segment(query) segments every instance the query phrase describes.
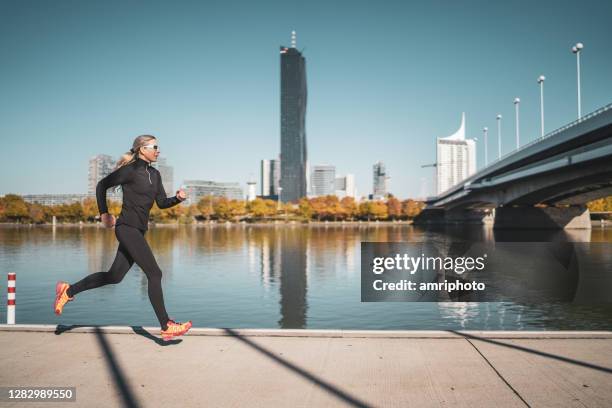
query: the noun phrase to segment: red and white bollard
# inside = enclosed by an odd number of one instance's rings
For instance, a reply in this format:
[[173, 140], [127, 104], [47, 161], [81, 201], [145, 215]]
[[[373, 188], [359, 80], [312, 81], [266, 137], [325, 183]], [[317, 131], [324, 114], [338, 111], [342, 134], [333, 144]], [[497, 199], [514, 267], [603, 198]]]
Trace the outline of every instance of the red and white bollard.
[[7, 312], [7, 324], [15, 324], [15, 306], [16, 284], [16, 273], [12, 272], [9, 272], [8, 275]]

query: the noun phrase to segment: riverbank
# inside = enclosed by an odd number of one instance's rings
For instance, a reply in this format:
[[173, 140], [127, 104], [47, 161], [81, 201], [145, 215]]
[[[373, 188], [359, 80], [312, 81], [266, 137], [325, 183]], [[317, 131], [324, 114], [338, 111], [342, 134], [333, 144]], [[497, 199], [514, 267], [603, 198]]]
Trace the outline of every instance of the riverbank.
[[158, 339], [158, 329], [147, 327], [83, 327], [40, 325], [0, 325], [0, 355], [7, 368], [0, 376], [1, 386], [76, 386], [76, 406], [232, 406], [269, 407], [290, 405], [299, 407], [324, 406], [388, 407], [427, 406], [611, 406], [612, 390], [609, 386], [612, 370], [612, 332], [499, 332], [286, 330], [194, 329], [184, 338], [165, 343]]
[[[171, 223], [165, 223], [149, 224], [150, 228], [161, 228], [172, 227], [176, 228], [185, 226], [188, 227], [204, 228], [209, 227], [243, 227], [247, 226], [262, 227], [289, 226], [323, 227], [350, 226], [392, 226], [413, 225], [413, 220], [400, 220], [396, 221], [314, 221], [306, 223], [298, 222], [294, 221], [256, 222], [251, 223], [247, 222], [199, 222], [187, 224]], [[103, 228], [102, 223], [57, 223], [55, 227], [84, 227]], [[0, 223], [0, 227], [4, 226], [17, 227], [15, 226], [28, 227], [54, 227], [51, 223], [35, 224], [5, 223]], [[612, 228], [612, 220], [592, 220], [591, 224], [593, 228]]]
[[[204, 227], [253, 226], [282, 226], [286, 225], [295, 226], [359, 226], [408, 225], [412, 225], [412, 220], [382, 221], [312, 221], [308, 222], [288, 221], [277, 221], [266, 222], [231, 222], [227, 221], [199, 222], [195, 222], [186, 224], [174, 222], [172, 223], [150, 223], [148, 227], [180, 227], [184, 226], [191, 227]], [[102, 223], [56, 223], [55, 227], [90, 227], [103, 228]], [[31, 224], [13, 223], [0, 223], [1, 226], [44, 227], [53, 227], [54, 225], [50, 223]]]

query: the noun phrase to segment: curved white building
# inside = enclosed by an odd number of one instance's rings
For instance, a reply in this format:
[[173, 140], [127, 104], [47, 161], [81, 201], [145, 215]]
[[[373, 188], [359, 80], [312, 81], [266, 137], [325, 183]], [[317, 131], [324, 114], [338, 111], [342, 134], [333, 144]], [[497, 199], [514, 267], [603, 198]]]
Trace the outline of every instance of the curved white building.
[[474, 139], [465, 139], [465, 113], [462, 113], [460, 127], [455, 133], [447, 137], [437, 138], [437, 154], [436, 167], [437, 171], [436, 175], [437, 187], [436, 192], [439, 194], [447, 190], [471, 175], [476, 172], [476, 149]]

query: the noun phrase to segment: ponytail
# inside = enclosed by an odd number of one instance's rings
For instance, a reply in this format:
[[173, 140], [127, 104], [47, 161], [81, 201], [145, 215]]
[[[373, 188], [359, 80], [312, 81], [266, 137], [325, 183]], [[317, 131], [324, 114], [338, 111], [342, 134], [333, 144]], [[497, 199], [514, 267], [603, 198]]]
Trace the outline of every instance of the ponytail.
[[130, 150], [121, 156], [117, 162], [115, 169], [116, 170], [132, 162], [136, 159], [136, 154], [134, 153]]
[[127, 152], [120, 157], [116, 165], [114, 171], [122, 167], [135, 161], [138, 156], [138, 152], [140, 148], [145, 145], [151, 140], [157, 139], [151, 135], [142, 135], [135, 138], [132, 148]]

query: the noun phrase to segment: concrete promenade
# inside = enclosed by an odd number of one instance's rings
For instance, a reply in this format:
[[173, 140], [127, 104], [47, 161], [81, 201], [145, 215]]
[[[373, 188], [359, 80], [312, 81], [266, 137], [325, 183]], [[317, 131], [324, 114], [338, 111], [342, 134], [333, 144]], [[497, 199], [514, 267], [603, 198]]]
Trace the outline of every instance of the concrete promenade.
[[612, 407], [612, 332], [487, 332], [399, 331], [288, 330], [194, 329], [184, 338], [165, 343], [158, 338], [158, 329], [145, 327], [87, 327], [36, 325], [0, 325], [0, 386], [76, 387], [76, 403], [11, 403], [0, 400], [0, 406], [49, 407], [55, 406], [104, 407], [127, 406], [150, 407], [329, 407], [343, 406], [368, 407], [548, 407]]

